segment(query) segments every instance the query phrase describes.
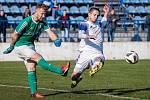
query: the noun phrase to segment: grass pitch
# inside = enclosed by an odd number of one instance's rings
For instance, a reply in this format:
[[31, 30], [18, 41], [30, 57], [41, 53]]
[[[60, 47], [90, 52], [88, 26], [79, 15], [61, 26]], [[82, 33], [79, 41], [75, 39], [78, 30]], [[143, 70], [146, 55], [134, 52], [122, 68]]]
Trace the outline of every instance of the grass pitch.
[[[103, 69], [98, 72], [95, 76], [91, 78], [88, 74], [88, 70], [82, 75], [84, 79], [80, 82], [78, 86], [73, 89], [70, 88], [71, 81], [70, 78], [71, 73], [76, 62], [72, 61], [71, 64], [71, 68], [69, 71], [68, 77], [65, 78], [61, 76], [55, 74], [51, 72], [46, 71], [38, 67], [37, 66], [38, 87], [38, 91], [47, 97], [43, 100], [146, 100], [150, 100], [150, 60], [142, 60], [140, 61], [136, 64], [129, 64], [124, 61], [120, 60], [115, 60], [111, 61], [106, 61], [104, 66]], [[0, 62], [0, 100], [34, 100], [34, 99], [30, 97], [30, 94], [27, 81], [27, 74], [23, 62]], [[64, 62], [62, 61], [52, 61], [48, 62], [58, 66], [62, 64]]]

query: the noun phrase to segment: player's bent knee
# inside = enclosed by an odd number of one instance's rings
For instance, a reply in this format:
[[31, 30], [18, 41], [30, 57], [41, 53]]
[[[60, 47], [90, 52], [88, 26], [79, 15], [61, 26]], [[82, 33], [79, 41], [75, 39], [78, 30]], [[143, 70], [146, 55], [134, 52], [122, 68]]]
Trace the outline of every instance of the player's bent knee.
[[36, 62], [43, 57], [42, 56], [40, 54], [36, 53], [31, 57], [31, 61], [32, 60]]
[[26, 67], [27, 71], [35, 71], [35, 67]]

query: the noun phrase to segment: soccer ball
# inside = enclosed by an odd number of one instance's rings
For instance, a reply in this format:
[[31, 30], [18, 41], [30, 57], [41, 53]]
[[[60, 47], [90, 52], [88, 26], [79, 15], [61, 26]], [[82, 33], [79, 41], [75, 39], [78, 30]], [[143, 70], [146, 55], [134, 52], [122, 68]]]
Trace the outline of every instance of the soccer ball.
[[137, 63], [139, 59], [138, 55], [135, 51], [131, 51], [127, 53], [125, 57], [126, 62], [132, 64], [136, 64]]

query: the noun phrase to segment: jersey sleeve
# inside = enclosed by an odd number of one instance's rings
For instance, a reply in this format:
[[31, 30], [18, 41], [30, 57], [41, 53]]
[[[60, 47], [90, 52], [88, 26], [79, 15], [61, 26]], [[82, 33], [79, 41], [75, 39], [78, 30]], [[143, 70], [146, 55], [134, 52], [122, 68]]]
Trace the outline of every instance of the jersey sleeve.
[[79, 38], [86, 38], [87, 36], [86, 32], [88, 28], [88, 24], [85, 22], [81, 22], [79, 26]]
[[26, 19], [22, 20], [16, 28], [15, 31], [16, 32], [20, 34], [23, 34], [23, 32], [28, 25], [29, 23], [29, 19], [28, 18], [24, 18]]

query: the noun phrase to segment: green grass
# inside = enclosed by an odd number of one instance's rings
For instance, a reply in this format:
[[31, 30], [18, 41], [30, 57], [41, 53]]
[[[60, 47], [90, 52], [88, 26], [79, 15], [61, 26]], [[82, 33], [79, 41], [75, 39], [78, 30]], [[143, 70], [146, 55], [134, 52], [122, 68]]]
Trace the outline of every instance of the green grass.
[[[37, 68], [38, 85], [39, 89], [38, 90], [47, 97], [43, 100], [127, 100], [131, 99], [134, 100], [134, 98], [145, 99], [150, 99], [150, 60], [142, 60], [140, 61], [136, 64], [129, 64], [124, 61], [120, 60], [113, 60], [111, 61], [106, 61], [104, 66], [102, 70], [100, 71], [92, 78], [88, 75], [88, 70], [81, 76], [83, 76], [83, 80], [81, 82], [76, 88], [72, 89], [70, 87], [71, 82], [70, 77], [72, 71], [75, 64], [74, 60], [71, 62], [72, 66], [72, 67], [69, 71], [68, 77], [63, 77], [50, 72], [44, 70], [38, 67]], [[30, 97], [30, 93], [28, 88], [14, 87], [9, 87], [12, 86], [23, 86], [28, 87], [26, 70], [24, 66], [23, 62], [0, 62], [0, 100], [34, 100], [34, 99]], [[57, 65], [60, 65], [64, 62], [60, 61], [50, 61], [50, 63]], [[8, 86], [1, 86], [2, 84], [6, 85]], [[47, 90], [49, 89], [56, 89], [54, 90]], [[40, 89], [43, 88], [45, 89]], [[65, 90], [67, 91], [62, 91]], [[124, 98], [127, 97], [129, 98]]]

